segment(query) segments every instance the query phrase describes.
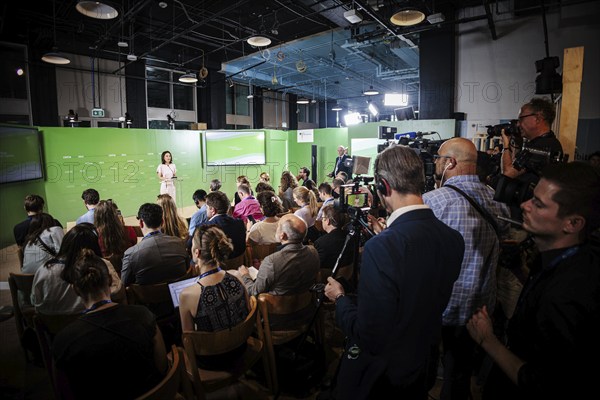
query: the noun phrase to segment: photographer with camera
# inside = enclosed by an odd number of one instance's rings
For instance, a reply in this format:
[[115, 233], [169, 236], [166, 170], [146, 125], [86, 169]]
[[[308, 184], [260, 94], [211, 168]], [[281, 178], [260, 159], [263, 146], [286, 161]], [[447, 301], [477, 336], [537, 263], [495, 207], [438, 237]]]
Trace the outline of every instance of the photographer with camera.
[[465, 251], [460, 274], [454, 286], [450, 300], [442, 316], [442, 347], [443, 383], [440, 399], [467, 400], [470, 396], [471, 377], [474, 367], [474, 358], [476, 345], [467, 332], [466, 324], [475, 309], [484, 305], [493, 311], [496, 300], [496, 269], [500, 248], [500, 235], [504, 235], [508, 229], [507, 224], [496, 219], [497, 214], [509, 218], [509, 211], [506, 205], [493, 200], [494, 191], [480, 181], [477, 171], [477, 149], [472, 141], [462, 138], [452, 138], [443, 143], [435, 156], [435, 177], [441, 187], [423, 195], [423, 200], [432, 210], [437, 218], [461, 234], [465, 242]]
[[516, 123], [517, 131], [509, 133], [502, 131], [503, 149], [501, 162], [502, 170], [502, 174], [511, 178], [517, 178], [524, 182], [537, 183], [539, 178], [535, 172], [525, 168], [519, 170], [513, 166], [514, 157], [519, 149], [515, 148], [511, 143], [511, 136], [516, 135], [520, 130], [520, 135], [526, 140], [525, 147], [531, 149], [547, 151], [553, 153], [562, 153], [562, 146], [551, 129], [552, 124], [556, 115], [555, 109], [553, 104], [547, 100], [540, 98], [533, 98], [532, 100], [521, 107]]
[[427, 398], [426, 376], [431, 348], [440, 341], [441, 315], [449, 300], [454, 282], [458, 277], [464, 252], [464, 242], [460, 234], [437, 219], [429, 207], [423, 204], [421, 193], [425, 184], [423, 163], [414, 150], [403, 146], [395, 146], [386, 149], [378, 155], [375, 164], [376, 185], [379, 198], [390, 215], [387, 228], [366, 242], [362, 256], [356, 303], [346, 295], [342, 285], [330, 276], [324, 293], [336, 306], [335, 314], [337, 323], [348, 338], [338, 374], [337, 386], [340, 399], [390, 398]]
[[567, 164], [551, 164], [545, 168], [532, 198], [521, 205], [523, 212], [523, 228], [532, 235], [540, 252], [530, 265], [531, 275], [523, 289], [507, 329], [506, 340], [500, 340], [494, 334], [489, 310], [485, 307], [478, 310], [468, 322], [467, 327], [472, 337], [493, 360], [495, 364], [486, 381], [483, 392], [483, 399], [582, 399], [595, 392], [600, 368], [597, 361], [600, 356], [600, 269], [600, 252], [590, 235], [600, 227], [600, 174], [592, 167], [578, 161]]

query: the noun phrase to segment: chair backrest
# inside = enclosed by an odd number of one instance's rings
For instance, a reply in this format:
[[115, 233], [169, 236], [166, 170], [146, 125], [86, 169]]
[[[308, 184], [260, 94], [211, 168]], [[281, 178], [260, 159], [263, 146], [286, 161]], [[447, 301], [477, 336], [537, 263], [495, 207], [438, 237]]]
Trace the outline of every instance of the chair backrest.
[[[251, 309], [246, 320], [229, 330], [223, 330], [215, 332], [184, 331], [182, 336], [186, 355], [186, 365], [189, 364], [187, 372], [192, 378], [192, 385], [198, 400], [206, 399], [206, 392], [211, 392], [218, 389], [232, 385], [262, 357], [264, 348], [262, 330], [258, 320], [259, 316], [256, 297], [251, 296], [250, 301]], [[197, 368], [196, 356], [203, 356], [223, 354], [240, 347], [243, 343], [247, 344], [244, 353], [227, 368], [209, 371]], [[267, 361], [263, 359], [267, 377], [271, 375]], [[258, 339], [252, 336], [255, 326], [258, 333]]]
[[227, 270], [236, 269], [244, 263], [245, 257], [245, 253], [243, 253], [238, 256], [232, 259], [225, 260], [225, 264], [224, 269]]
[[257, 301], [255, 297], [251, 295], [250, 300], [250, 312], [244, 321], [231, 329], [216, 332], [188, 331], [183, 331], [183, 341], [188, 357], [192, 354], [203, 356], [222, 354], [235, 349], [242, 345], [253, 332], [257, 321]]
[[145, 305], [159, 318], [169, 316], [175, 312], [172, 302], [168, 283], [164, 282], [163, 283], [147, 285], [131, 284], [126, 288], [127, 296], [127, 303], [130, 304]]
[[[316, 310], [313, 306], [314, 305], [315, 295], [311, 292], [307, 291], [302, 293], [290, 295], [273, 295], [265, 293], [260, 294], [258, 298], [260, 312], [262, 319], [262, 329], [264, 337], [266, 358], [268, 365], [269, 376], [268, 377], [268, 385], [273, 393], [278, 393], [279, 387], [275, 350], [274, 346], [287, 343], [301, 336], [311, 328], [310, 324]], [[320, 331], [320, 326], [315, 326], [316, 332]], [[319, 324], [319, 319], [314, 320]]]
[[30, 298], [34, 278], [34, 274], [25, 274], [9, 273], [8, 282], [12, 300], [17, 333], [22, 346], [27, 350], [23, 338], [25, 331], [27, 327], [33, 328], [33, 323], [32, 318], [35, 311], [34, 307], [30, 303]]
[[180, 349], [173, 345], [172, 348], [172, 363], [165, 377], [153, 388], [141, 396], [137, 397], [136, 400], [172, 400], [176, 398], [179, 392], [180, 394], [183, 380], [188, 378], [184, 375], [183, 360], [183, 355]]

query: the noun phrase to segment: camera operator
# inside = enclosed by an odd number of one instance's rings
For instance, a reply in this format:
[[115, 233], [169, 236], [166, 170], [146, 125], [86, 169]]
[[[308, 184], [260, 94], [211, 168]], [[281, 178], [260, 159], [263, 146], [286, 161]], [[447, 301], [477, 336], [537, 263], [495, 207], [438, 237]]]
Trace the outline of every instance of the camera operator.
[[324, 294], [336, 304], [336, 321], [348, 339], [338, 374], [337, 386], [340, 399], [391, 398], [427, 398], [426, 376], [431, 347], [440, 341], [441, 315], [450, 297], [453, 284], [459, 274], [464, 250], [464, 242], [460, 234], [437, 219], [429, 207], [423, 204], [421, 195], [424, 185], [423, 163], [414, 150], [403, 146], [395, 146], [386, 149], [378, 155], [375, 161], [375, 176], [378, 195], [390, 215], [387, 228], [367, 241], [363, 251], [356, 303], [345, 294], [342, 285], [330, 276]]
[[595, 392], [600, 368], [597, 362], [600, 352], [600, 268], [600, 253], [597, 245], [592, 245], [590, 234], [600, 227], [600, 174], [590, 166], [583, 163], [576, 162], [567, 164], [551, 164], [544, 169], [540, 180], [534, 190], [534, 197], [521, 205], [523, 212], [523, 228], [533, 236], [540, 253], [530, 265], [531, 275], [523, 289], [513, 316], [509, 322], [505, 344], [493, 334], [490, 312], [484, 307], [476, 312], [467, 325], [470, 335], [495, 362], [484, 387], [483, 399], [577, 399], [586, 397]]
[[[499, 238], [496, 229], [500, 226], [504, 234], [508, 229], [507, 224], [496, 220], [495, 216], [500, 215], [509, 218], [509, 211], [506, 205], [493, 200], [494, 191], [483, 183], [477, 174], [477, 164], [478, 152], [472, 141], [462, 138], [453, 138], [443, 143], [435, 156], [435, 179], [440, 182], [440, 188], [423, 194], [423, 200], [440, 220], [450, 227], [460, 232], [465, 242], [465, 251], [460, 274], [454, 286], [450, 300], [442, 315], [443, 385], [439, 399], [467, 400], [470, 396], [470, 386], [476, 345], [467, 332], [466, 324], [475, 309], [485, 304], [492, 311], [496, 301], [496, 269], [500, 247]], [[480, 212], [471, 202], [472, 200], [481, 210]]]
[[[551, 130], [551, 126], [554, 120], [556, 113], [553, 104], [547, 100], [540, 98], [533, 98], [532, 100], [521, 107], [517, 121], [517, 125], [523, 138], [526, 139], [525, 147], [535, 149], [547, 151], [554, 153], [558, 152], [562, 153], [562, 147], [559, 141]], [[502, 174], [512, 178], [518, 178], [523, 181], [537, 183], [538, 178], [536, 174], [525, 169], [519, 170], [513, 167], [513, 154], [517, 149], [511, 148], [510, 137], [503, 133], [502, 136], [503, 143], [502, 162]]]

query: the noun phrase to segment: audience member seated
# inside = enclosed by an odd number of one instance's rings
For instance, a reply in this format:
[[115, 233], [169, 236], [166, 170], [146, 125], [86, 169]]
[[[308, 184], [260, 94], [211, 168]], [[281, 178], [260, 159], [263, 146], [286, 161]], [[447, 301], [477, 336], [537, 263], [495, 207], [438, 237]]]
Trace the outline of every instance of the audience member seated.
[[84, 205], [88, 211], [76, 220], [76, 224], [87, 222], [87, 223], [94, 224], [94, 211], [96, 207], [100, 200], [100, 195], [95, 189], [91, 188], [85, 190], [82, 194], [81, 198], [82, 198]]
[[[83, 312], [85, 308], [83, 301], [79, 298], [71, 285], [64, 281], [60, 276], [65, 268], [72, 268], [84, 249], [89, 249], [100, 258], [102, 256], [98, 242], [98, 235], [94, 226], [89, 223], [82, 223], [70, 229], [63, 238], [60, 249], [56, 257], [48, 261], [44, 266], [39, 268], [35, 274], [32, 287], [31, 302], [35, 306], [36, 312], [49, 315], [64, 314], [77, 314]], [[112, 264], [107, 260], [103, 260], [111, 276], [110, 293], [114, 296], [122, 290], [122, 283]]]
[[317, 215], [316, 220], [320, 221], [322, 218], [323, 209], [328, 205], [333, 204], [334, 200], [335, 200], [332, 194], [332, 186], [328, 182], [324, 182], [319, 185], [318, 191], [319, 193], [319, 197], [322, 202], [322, 204]]
[[172, 197], [167, 194], [162, 194], [157, 196], [157, 204], [160, 205], [163, 211], [163, 222], [161, 226], [162, 232], [166, 235], [177, 237], [181, 239], [185, 242], [188, 238], [188, 227], [186, 222], [177, 212], [177, 207]]
[[250, 187], [250, 183], [246, 175], [242, 175], [237, 177], [236, 182], [236, 192], [234, 196], [234, 205], [236, 205], [242, 200], [238, 192], [239, 190], [240, 185], [244, 184]]
[[[66, 378], [68, 385], [61, 385], [59, 390], [68, 388], [74, 399], [84, 399], [135, 398], [148, 391], [160, 382], [167, 368], [166, 354], [163, 340], [152, 313], [144, 306], [126, 305], [111, 302], [110, 291], [111, 276], [108, 271], [105, 262], [87, 248], [76, 261], [62, 272], [62, 278], [72, 286], [84, 305], [85, 311], [81, 316], [58, 333], [53, 342], [52, 353], [59, 376]], [[70, 398], [64, 391], [65, 398]]]
[[134, 227], [128, 227], [124, 225], [119, 217], [118, 210], [115, 203], [109, 201], [101, 200], [95, 208], [94, 217], [94, 223], [98, 232], [98, 241], [103, 257], [111, 260], [116, 270], [120, 271], [123, 256], [126, 249], [137, 244], [137, 236]]
[[310, 178], [310, 170], [306, 167], [300, 167], [297, 179], [298, 181], [302, 178], [302, 186], [306, 187], [311, 190], [316, 189], [316, 183], [311, 179]]
[[[323, 211], [323, 228], [326, 234], [320, 237], [315, 241], [314, 246], [319, 254], [320, 264], [321, 268], [333, 269], [339, 256], [342, 252], [347, 235], [343, 228], [346, 222], [346, 215], [336, 210], [333, 205], [327, 205]], [[354, 254], [354, 244], [350, 241], [347, 245], [341, 258], [338, 267], [346, 266], [352, 262]]]
[[222, 185], [220, 180], [218, 179], [212, 179], [210, 183], [210, 192], [219, 191]]
[[192, 197], [195, 204], [198, 209], [192, 216], [190, 220], [188, 234], [189, 232], [189, 237], [192, 237], [197, 227], [204, 223], [208, 220], [206, 213], [206, 191], [202, 189], [199, 189], [194, 192], [193, 197]]
[[176, 237], [164, 234], [160, 230], [163, 219], [163, 209], [157, 204], [145, 203], [138, 210], [137, 218], [144, 237], [139, 243], [125, 251], [121, 273], [121, 278], [126, 286], [133, 284], [147, 285], [173, 281], [181, 277], [186, 273], [189, 266], [189, 257], [182, 240]]
[[52, 216], [42, 212], [31, 217], [29, 227], [29, 232], [26, 238], [24, 245], [22, 273], [27, 274], [34, 274], [43, 265], [58, 254], [64, 235], [64, 229], [60, 226], [56, 226], [56, 222]]
[[[23, 221], [15, 225], [13, 231], [16, 243], [19, 247], [23, 247], [24, 245], [29, 231], [29, 227], [32, 217], [43, 212], [45, 201], [41, 196], [33, 194], [25, 196], [24, 203], [24, 208], [26, 212], [28, 217]], [[55, 226], [63, 227], [58, 220], [54, 220]]]
[[253, 224], [249, 231], [247, 241], [253, 244], [262, 244], [277, 243], [279, 242], [275, 235], [279, 219], [278, 215], [284, 211], [280, 200], [273, 191], [264, 191], [257, 194], [257, 199], [260, 204], [261, 210], [265, 217], [263, 220]]
[[232, 242], [234, 248], [229, 258], [232, 259], [237, 257], [245, 252], [246, 244], [246, 227], [241, 219], [236, 219], [226, 213], [231, 205], [225, 193], [218, 191], [207, 194], [207, 216], [209, 219], [206, 225], [218, 225]]
[[268, 183], [264, 182], [260, 182], [256, 185], [255, 192], [258, 197], [258, 193], [269, 190], [274, 192], [274, 190], [272, 186]]
[[261, 183], [265, 183], [270, 184], [270, 177], [269, 173], [265, 172], [262, 172], [259, 177], [259, 182]]
[[296, 187], [293, 192], [294, 200], [300, 207], [294, 214], [302, 219], [307, 225], [308, 229], [306, 239], [314, 242], [321, 234], [315, 226], [314, 227], [319, 208], [317, 204], [315, 193], [304, 186]]
[[343, 187], [341, 186], [345, 184], [345, 181], [339, 178], [334, 178], [331, 185], [332, 187], [332, 196], [336, 199], [340, 197], [340, 193], [343, 191]]
[[254, 221], [261, 221], [264, 217], [263, 213], [261, 212], [260, 205], [257, 199], [251, 195], [251, 190], [249, 186], [245, 184], [238, 185], [238, 190], [237, 194], [242, 200], [234, 206], [233, 217], [241, 219], [246, 224], [249, 218], [247, 217], [251, 216]]
[[276, 236], [283, 246], [281, 250], [268, 256], [263, 260], [255, 280], [250, 277], [248, 269], [244, 266], [239, 267], [238, 271], [250, 295], [258, 296], [261, 292], [276, 295], [281, 295], [301, 293], [306, 291], [315, 283], [319, 268], [319, 258], [316, 249], [312, 246], [306, 246], [302, 244], [306, 234], [307, 228], [305, 222], [300, 218], [292, 214], [286, 214], [279, 221]]
[[[190, 286], [182, 291], [180, 295], [180, 312], [182, 331], [198, 331], [213, 332], [231, 329], [245, 320], [249, 312], [249, 296], [243, 283], [235, 276], [221, 269], [233, 249], [231, 241], [218, 226], [210, 225], [204, 225], [197, 229], [193, 238], [192, 255], [199, 268], [200, 274], [196, 284]], [[230, 364], [232, 360], [237, 359], [245, 349], [244, 345], [225, 354], [221, 354], [217, 357], [207, 357], [197, 360], [203, 368], [209, 369], [213, 368], [219, 369]]]
[[298, 183], [295, 176], [288, 171], [283, 171], [281, 176], [280, 183], [279, 191], [278, 195], [282, 201], [284, 211], [288, 211], [293, 208], [297, 208], [298, 204], [295, 203], [293, 195], [293, 190], [298, 187]]

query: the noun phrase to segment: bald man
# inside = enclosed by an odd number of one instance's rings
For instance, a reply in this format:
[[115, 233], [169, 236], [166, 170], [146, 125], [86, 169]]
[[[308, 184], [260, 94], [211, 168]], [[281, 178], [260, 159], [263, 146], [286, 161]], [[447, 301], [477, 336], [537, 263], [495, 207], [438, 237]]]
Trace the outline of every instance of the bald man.
[[336, 158], [333, 171], [327, 176], [335, 178], [340, 171], [346, 172], [349, 180], [352, 176], [352, 168], [348, 167], [343, 163], [350, 158], [347, 154], [347, 149], [344, 145], [339, 145], [337, 149], [338, 156]]
[[250, 295], [258, 296], [261, 292], [276, 295], [296, 294], [307, 291], [315, 283], [320, 263], [317, 250], [311, 245], [307, 246], [302, 244], [307, 232], [306, 223], [300, 218], [292, 214], [287, 214], [280, 218], [276, 232], [276, 239], [283, 245], [280, 250], [266, 257], [261, 263], [258, 274], [254, 281], [250, 276], [248, 270], [245, 266], [239, 267], [238, 271]]
[[459, 278], [455, 281], [451, 297], [442, 317], [442, 333], [444, 377], [440, 399], [452, 399], [467, 400], [470, 396], [470, 380], [473, 369], [473, 357], [476, 345], [467, 333], [466, 324], [473, 312], [484, 305], [493, 309], [496, 303], [496, 268], [499, 251], [499, 238], [494, 228], [468, 200], [454, 188], [458, 189], [467, 195], [481, 207], [486, 210], [503, 233], [508, 227], [494, 217], [500, 215], [508, 218], [509, 211], [506, 205], [493, 200], [494, 191], [479, 181], [477, 173], [477, 149], [471, 141], [463, 138], [453, 138], [443, 143], [434, 159], [436, 180], [440, 182], [440, 188], [423, 194], [423, 200], [433, 211], [436, 217], [450, 227], [461, 233], [465, 242], [465, 251]]

